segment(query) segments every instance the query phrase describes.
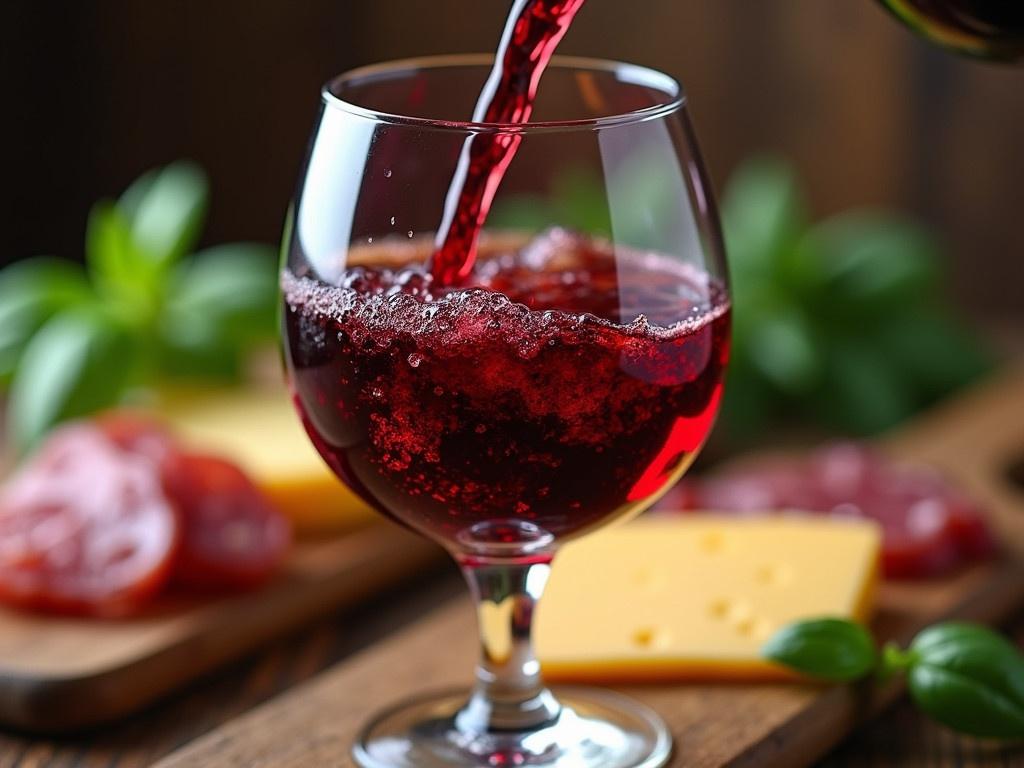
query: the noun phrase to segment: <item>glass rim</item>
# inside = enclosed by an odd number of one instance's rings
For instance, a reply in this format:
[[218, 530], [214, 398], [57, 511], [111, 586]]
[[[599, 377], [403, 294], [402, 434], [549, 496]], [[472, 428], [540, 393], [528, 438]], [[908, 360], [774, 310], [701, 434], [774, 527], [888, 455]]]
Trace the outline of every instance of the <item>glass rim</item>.
[[660, 71], [640, 65], [606, 59], [569, 56], [553, 56], [548, 69], [591, 71], [615, 75], [622, 81], [632, 85], [647, 87], [665, 93], [667, 100], [632, 111], [595, 117], [515, 123], [486, 122], [421, 117], [371, 109], [344, 98], [336, 92], [370, 78], [423, 70], [438, 70], [446, 68], [492, 67], [494, 55], [480, 53], [415, 57], [373, 64], [349, 70], [329, 80], [321, 89], [321, 98], [325, 106], [379, 123], [410, 126], [426, 129], [467, 133], [535, 133], [587, 129], [591, 130], [638, 123], [667, 116], [681, 109], [686, 102], [685, 91], [676, 79]]

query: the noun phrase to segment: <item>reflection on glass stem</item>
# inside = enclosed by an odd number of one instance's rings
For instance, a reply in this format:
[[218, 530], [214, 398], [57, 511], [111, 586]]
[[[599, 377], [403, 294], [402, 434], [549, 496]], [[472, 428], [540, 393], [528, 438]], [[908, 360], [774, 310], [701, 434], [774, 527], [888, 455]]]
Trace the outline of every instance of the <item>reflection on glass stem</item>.
[[469, 702], [456, 719], [457, 728], [470, 733], [483, 733], [491, 730], [532, 729], [556, 719], [561, 708], [554, 696], [544, 685], [540, 672], [540, 665], [535, 655], [531, 635], [534, 612], [550, 573], [550, 559], [522, 564], [502, 562], [463, 565], [463, 571], [476, 601], [481, 645], [481, 657], [476, 674], [477, 680]]

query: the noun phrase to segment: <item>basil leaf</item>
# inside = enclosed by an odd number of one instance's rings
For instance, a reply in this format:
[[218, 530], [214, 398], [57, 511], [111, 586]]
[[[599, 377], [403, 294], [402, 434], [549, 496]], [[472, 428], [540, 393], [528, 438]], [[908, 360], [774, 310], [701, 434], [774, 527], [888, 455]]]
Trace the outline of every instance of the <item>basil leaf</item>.
[[858, 623], [840, 619], [825, 618], [798, 622], [784, 627], [771, 637], [762, 649], [762, 655], [775, 662], [807, 675], [824, 680], [840, 682], [856, 680], [868, 674], [876, 664], [877, 653], [873, 639], [867, 630]]
[[160, 265], [144, 255], [135, 245], [128, 220], [117, 206], [108, 201], [101, 201], [94, 206], [89, 216], [86, 235], [86, 261], [89, 273], [98, 291], [124, 308], [126, 318], [141, 325], [149, 321], [156, 307], [162, 278]]
[[171, 328], [155, 340], [156, 361], [161, 375], [166, 378], [190, 379], [199, 378], [218, 379], [227, 382], [236, 382], [242, 378], [244, 360], [243, 351], [238, 344], [222, 340], [210, 335], [196, 336]]
[[911, 695], [919, 707], [935, 719], [956, 730], [980, 737], [999, 738], [1024, 738], [1024, 658], [1016, 647], [999, 634], [979, 625], [951, 622], [931, 627], [921, 632], [910, 645], [911, 668], [908, 682]]
[[991, 369], [994, 359], [982, 340], [971, 333], [969, 329], [956, 321], [951, 314], [942, 310], [922, 307], [917, 312], [905, 313], [893, 322], [884, 324], [874, 335], [881, 350], [892, 363], [912, 378], [917, 389], [928, 399], [936, 398], [967, 384], [976, 379]]
[[208, 204], [208, 183], [200, 167], [188, 162], [178, 162], [147, 174], [129, 188], [119, 203], [119, 210], [129, 223], [132, 241], [136, 248], [152, 261], [165, 265], [179, 259], [191, 250], [197, 242]]
[[773, 388], [757, 374], [743, 356], [737, 354], [734, 363], [730, 363], [730, 368], [717, 430], [728, 436], [731, 442], [731, 447], [742, 446], [757, 442], [771, 426], [771, 420], [777, 417], [776, 393]]
[[854, 212], [837, 215], [818, 224], [808, 232], [799, 247], [810, 250], [822, 269], [818, 294], [829, 313], [850, 313], [855, 321], [862, 322], [869, 312], [898, 308], [918, 300], [920, 296], [934, 288], [937, 280], [938, 249], [933, 240], [925, 231], [899, 217], [869, 212]]
[[1008, 739], [1024, 739], [1024, 707], [985, 683], [961, 673], [919, 661], [911, 667], [908, 679], [910, 693], [917, 706], [932, 718], [959, 732], [983, 738]]
[[795, 174], [790, 166], [778, 158], [762, 157], [747, 162], [733, 174], [723, 196], [722, 214], [727, 250], [730, 256], [730, 265], [736, 283], [778, 273], [786, 254], [793, 246], [805, 225], [804, 206]]
[[791, 395], [801, 395], [810, 391], [818, 382], [822, 374], [822, 357], [818, 350], [813, 328], [798, 306], [786, 305], [770, 310], [763, 310], [758, 318], [758, 322], [750, 327], [748, 352], [750, 361], [759, 373], [781, 391]]
[[246, 344], [273, 340], [277, 333], [278, 273], [276, 249], [263, 245], [240, 243], [215, 247], [202, 251], [176, 271], [168, 291], [165, 327], [175, 329], [168, 335], [197, 338], [210, 337], [219, 341]]
[[66, 310], [52, 317], [29, 342], [13, 380], [8, 405], [8, 423], [15, 443], [22, 451], [32, 446], [56, 423], [110, 406], [117, 402], [127, 382], [133, 357], [129, 336], [105, 314], [80, 310]]
[[[604, 182], [586, 169], [570, 169], [554, 179], [549, 196], [525, 194], [507, 194], [499, 197], [487, 219], [492, 227], [534, 232], [553, 226], [567, 227], [576, 231], [595, 235], [608, 236], [611, 231], [609, 207]], [[615, 179], [616, 184], [624, 186], [631, 181], [622, 179], [621, 168]], [[665, 196], [659, 193], [659, 202], [664, 202]], [[636, 198], [630, 197], [631, 202]]]
[[135, 180], [121, 195], [117, 201], [117, 207], [126, 220], [130, 222], [135, 218], [142, 202], [147, 196], [160, 172], [159, 167], [146, 172]]
[[[558, 223], [583, 233], [608, 237], [611, 233], [611, 222], [608, 197], [606, 193], [604, 180], [587, 168], [579, 168], [560, 175], [553, 182], [553, 202], [557, 212], [555, 217]], [[672, 198], [660, 188], [657, 192], [657, 203], [663, 206]], [[653, 205], [650, 210], [657, 210]]]
[[504, 195], [498, 199], [488, 217], [489, 226], [499, 229], [511, 229], [529, 232], [538, 232], [545, 228], [556, 224], [554, 213], [550, 209], [548, 203], [540, 196], [524, 194]]
[[834, 337], [824, 348], [826, 357], [821, 382], [809, 403], [816, 411], [821, 420], [847, 433], [860, 434], [874, 434], [893, 426], [913, 413], [917, 404], [912, 386], [871, 342], [853, 335], [845, 337]]
[[39, 257], [14, 263], [0, 271], [0, 385], [8, 382], [30, 338], [45, 320], [58, 310], [90, 299], [91, 291], [82, 268], [77, 264], [59, 259]]
[[958, 674], [978, 683], [982, 684], [1015, 702], [1024, 712], [1024, 657], [1016, 647], [1001, 635], [983, 626], [956, 622], [949, 622], [930, 627], [917, 635], [910, 647], [910, 652], [917, 662]]

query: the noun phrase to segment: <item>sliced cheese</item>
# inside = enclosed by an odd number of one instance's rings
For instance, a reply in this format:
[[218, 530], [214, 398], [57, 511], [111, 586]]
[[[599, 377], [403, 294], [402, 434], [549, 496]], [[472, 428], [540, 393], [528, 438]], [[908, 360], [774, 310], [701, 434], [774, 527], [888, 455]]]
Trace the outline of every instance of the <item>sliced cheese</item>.
[[779, 517], [748, 519], [702, 515], [645, 518], [601, 532], [566, 546], [556, 559], [537, 617], [536, 638], [538, 655], [546, 675], [553, 680], [783, 679], [791, 675], [761, 659], [760, 648], [772, 633], [785, 624], [805, 618], [828, 616], [867, 619], [877, 577], [881, 537], [876, 525], [866, 521]]
[[159, 414], [187, 444], [200, 451], [221, 455], [235, 462], [246, 471], [275, 504], [302, 530], [346, 527], [366, 522], [374, 513], [348, 489], [328, 468], [313, 447], [284, 388], [252, 388], [209, 390], [182, 390], [164, 393], [157, 408]]

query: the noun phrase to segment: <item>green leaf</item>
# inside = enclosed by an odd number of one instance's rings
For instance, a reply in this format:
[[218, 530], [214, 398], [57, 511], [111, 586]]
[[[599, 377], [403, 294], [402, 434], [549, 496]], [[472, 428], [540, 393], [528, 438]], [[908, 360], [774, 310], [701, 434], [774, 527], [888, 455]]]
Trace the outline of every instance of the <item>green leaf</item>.
[[148, 322], [156, 310], [162, 278], [161, 266], [142, 254], [133, 241], [129, 222], [119, 208], [109, 201], [101, 201], [94, 206], [88, 219], [86, 237], [86, 263], [94, 285], [103, 296], [123, 307], [125, 318], [141, 326]]
[[1024, 707], [985, 683], [958, 672], [925, 663], [918, 663], [911, 668], [908, 679], [910, 694], [917, 706], [932, 718], [957, 731], [982, 738], [1009, 739], [1024, 739]]
[[29, 342], [13, 381], [8, 404], [8, 422], [15, 443], [22, 451], [32, 446], [55, 424], [111, 406], [117, 402], [128, 379], [134, 356], [129, 336], [105, 314], [78, 310], [67, 310], [52, 317]]
[[213, 379], [228, 382], [235, 382], [241, 379], [243, 372], [243, 350], [239, 345], [210, 336], [196, 336], [171, 330], [155, 339], [155, 351], [156, 361], [161, 377], [188, 379]]
[[538, 232], [554, 224], [555, 220], [554, 214], [548, 208], [543, 198], [539, 196], [522, 194], [524, 195], [507, 195], [498, 199], [488, 217], [488, 226], [496, 229], [519, 230], [530, 232]]
[[758, 157], [744, 163], [731, 177], [723, 196], [722, 219], [730, 265], [735, 280], [761, 278], [778, 270], [787, 250], [793, 247], [806, 224], [804, 206], [794, 171], [787, 163], [775, 157]]
[[92, 295], [82, 267], [71, 262], [53, 258], [38, 257], [17, 262], [0, 271], [0, 384], [8, 383], [29, 340], [44, 321], [58, 310], [90, 300]]
[[911, 661], [908, 682], [911, 695], [918, 707], [933, 718], [955, 730], [979, 737], [1005, 739], [1024, 739], [1024, 658], [1016, 647], [1001, 635], [981, 625], [956, 622], [949, 622], [927, 628], [914, 639], [906, 656]]
[[724, 398], [716, 432], [725, 432], [734, 442], [747, 443], [763, 436], [765, 430], [770, 429], [770, 423], [777, 415], [778, 400], [776, 391], [752, 368], [745, 358], [738, 357], [730, 364], [727, 374]]
[[879, 328], [875, 335], [878, 344], [888, 360], [913, 380], [915, 386], [928, 400], [944, 395], [970, 383], [989, 371], [993, 364], [992, 357], [981, 340], [944, 311], [922, 307], [916, 311], [907, 313]]
[[167, 308], [163, 322], [166, 327], [173, 327], [175, 338], [207, 339], [242, 344], [272, 340], [277, 333], [278, 272], [276, 252], [271, 246], [239, 243], [214, 247], [201, 252], [177, 270], [169, 288]]
[[877, 662], [877, 653], [873, 639], [867, 630], [858, 623], [842, 619], [826, 618], [798, 622], [784, 627], [771, 637], [762, 649], [762, 655], [771, 660], [806, 675], [824, 680], [843, 682], [859, 679], [871, 672]]
[[132, 241], [136, 248], [148, 258], [160, 264], [167, 264], [177, 260], [192, 250], [197, 242], [206, 211], [208, 200], [208, 186], [206, 176], [199, 167], [190, 162], [176, 162], [161, 169], [148, 173], [130, 187], [119, 202], [118, 208], [129, 223]]
[[851, 313], [860, 321], [872, 313], [913, 303], [935, 288], [939, 258], [936, 243], [923, 229], [899, 217], [873, 212], [853, 212], [838, 215], [822, 222], [809, 231], [799, 245], [804, 263], [815, 261], [820, 264], [821, 299], [832, 311]]
[[754, 368], [778, 389], [790, 395], [799, 395], [807, 393], [817, 384], [822, 374], [822, 363], [812, 327], [797, 306], [781, 306], [775, 309], [763, 311], [752, 325], [746, 348]]
[[930, 627], [918, 634], [911, 644], [910, 650], [919, 662], [961, 675], [975, 682], [986, 686], [1015, 702], [1024, 711], [1024, 658], [1016, 647], [1000, 634], [980, 625], [956, 622], [947, 622]]
[[611, 231], [608, 205], [604, 182], [587, 169], [570, 169], [553, 180], [550, 197], [527, 194], [510, 194], [499, 197], [488, 217], [489, 225], [496, 228], [536, 232], [555, 225], [566, 227], [588, 234], [608, 236]]
[[128, 222], [134, 221], [143, 200], [145, 200], [158, 176], [161, 169], [152, 169], [136, 179], [122, 194], [117, 202], [117, 207]]
[[897, 424], [913, 413], [917, 406], [912, 389], [899, 370], [871, 341], [852, 336], [831, 338], [824, 347], [826, 356], [821, 386], [816, 389], [811, 405], [821, 420], [845, 432], [860, 435], [876, 434]]
[[610, 236], [611, 230], [609, 207], [603, 180], [588, 169], [580, 168], [560, 175], [553, 184], [553, 191], [557, 223], [590, 235]]

